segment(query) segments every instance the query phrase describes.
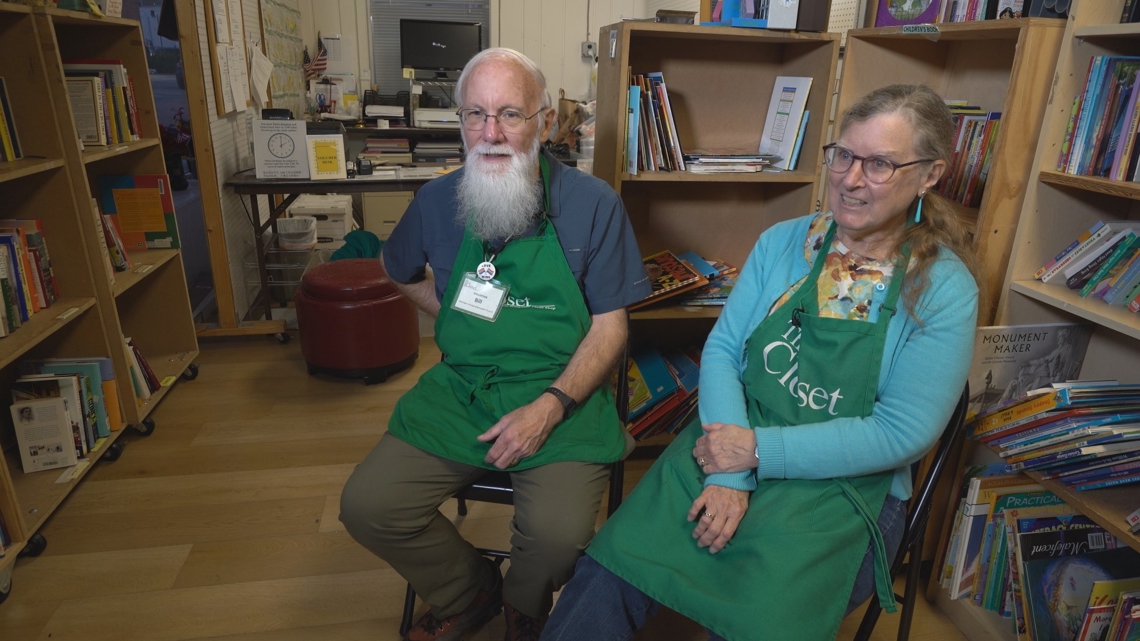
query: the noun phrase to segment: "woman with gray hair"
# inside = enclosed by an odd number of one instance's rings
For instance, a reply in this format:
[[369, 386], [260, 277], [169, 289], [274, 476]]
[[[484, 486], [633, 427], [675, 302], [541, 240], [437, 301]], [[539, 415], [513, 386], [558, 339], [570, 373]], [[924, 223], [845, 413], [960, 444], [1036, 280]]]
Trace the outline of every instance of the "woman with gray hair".
[[951, 151], [952, 119], [942, 99], [927, 87], [896, 84], [870, 93], [845, 113], [837, 142], [824, 147], [830, 211], [781, 222], [760, 236], [701, 355], [700, 422], [680, 434], [591, 543], [555, 608], [542, 640], [627, 640], [661, 604], [700, 622], [718, 639], [834, 639], [842, 617], [876, 592], [887, 611], [895, 610], [888, 567], [899, 544], [911, 486], [910, 467], [935, 444], [964, 386], [971, 358], [978, 297], [969, 236], [948, 205], [931, 191], [945, 173]]

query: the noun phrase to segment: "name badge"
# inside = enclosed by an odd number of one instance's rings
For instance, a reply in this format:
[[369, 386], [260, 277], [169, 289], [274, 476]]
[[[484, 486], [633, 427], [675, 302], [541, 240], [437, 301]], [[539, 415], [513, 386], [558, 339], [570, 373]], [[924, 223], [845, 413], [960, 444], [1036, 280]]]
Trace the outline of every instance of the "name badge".
[[466, 273], [451, 309], [456, 310], [491, 322], [495, 321], [505, 302], [509, 287], [496, 281], [485, 281], [481, 279], [474, 273]]

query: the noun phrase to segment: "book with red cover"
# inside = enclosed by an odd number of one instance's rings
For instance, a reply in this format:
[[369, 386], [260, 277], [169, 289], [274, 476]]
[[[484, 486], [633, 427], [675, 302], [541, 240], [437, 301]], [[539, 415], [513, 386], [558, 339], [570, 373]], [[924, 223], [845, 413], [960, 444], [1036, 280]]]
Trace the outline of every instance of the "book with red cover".
[[676, 295], [708, 284], [708, 280], [670, 251], [666, 250], [642, 259], [653, 289], [649, 296], [629, 307], [631, 311], [662, 301]]

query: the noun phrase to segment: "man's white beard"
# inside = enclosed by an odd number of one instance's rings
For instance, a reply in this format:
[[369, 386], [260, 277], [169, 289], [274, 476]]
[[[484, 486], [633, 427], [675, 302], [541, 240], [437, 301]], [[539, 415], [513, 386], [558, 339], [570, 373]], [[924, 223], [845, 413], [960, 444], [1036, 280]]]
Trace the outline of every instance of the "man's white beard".
[[[535, 174], [540, 147], [537, 136], [527, 153], [519, 154], [507, 144], [493, 145], [483, 142], [468, 151], [463, 175], [458, 186], [459, 219], [475, 236], [487, 241], [501, 240], [522, 235], [530, 228], [539, 212], [543, 189]], [[492, 167], [482, 154], [507, 154], [512, 157], [506, 169]]]

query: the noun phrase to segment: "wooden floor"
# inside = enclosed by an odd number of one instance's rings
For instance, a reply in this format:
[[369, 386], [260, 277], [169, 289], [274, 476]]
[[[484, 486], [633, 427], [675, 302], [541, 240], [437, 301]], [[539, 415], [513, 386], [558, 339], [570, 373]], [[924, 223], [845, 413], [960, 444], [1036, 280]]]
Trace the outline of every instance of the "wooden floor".
[[[297, 340], [284, 346], [267, 337], [202, 341], [198, 380], [178, 383], [153, 414], [158, 428], [152, 436], [123, 435], [124, 455], [117, 462], [100, 462], [41, 530], [49, 542], [43, 556], [17, 562], [11, 596], [0, 608], [0, 638], [4, 641], [162, 641], [208, 639], [232, 641], [395, 640], [405, 585], [393, 570], [352, 541], [337, 519], [339, 493], [351, 470], [381, 436], [394, 403], [440, 355], [430, 339], [424, 341], [416, 368], [378, 386], [307, 376]], [[476, 503], [459, 527], [477, 545], [507, 548], [510, 507]], [[939, 612], [920, 600], [911, 639], [950, 640], [963, 638]], [[697, 625], [666, 612], [637, 638], [687, 641], [706, 638]], [[898, 616], [883, 616], [874, 638], [894, 639]], [[503, 638], [501, 616], [474, 638], [482, 640]], [[851, 639], [862, 611], [845, 620], [839, 639]], [[646, 470], [646, 462], [632, 462], [626, 492]], [[453, 501], [443, 511], [455, 517]]]

